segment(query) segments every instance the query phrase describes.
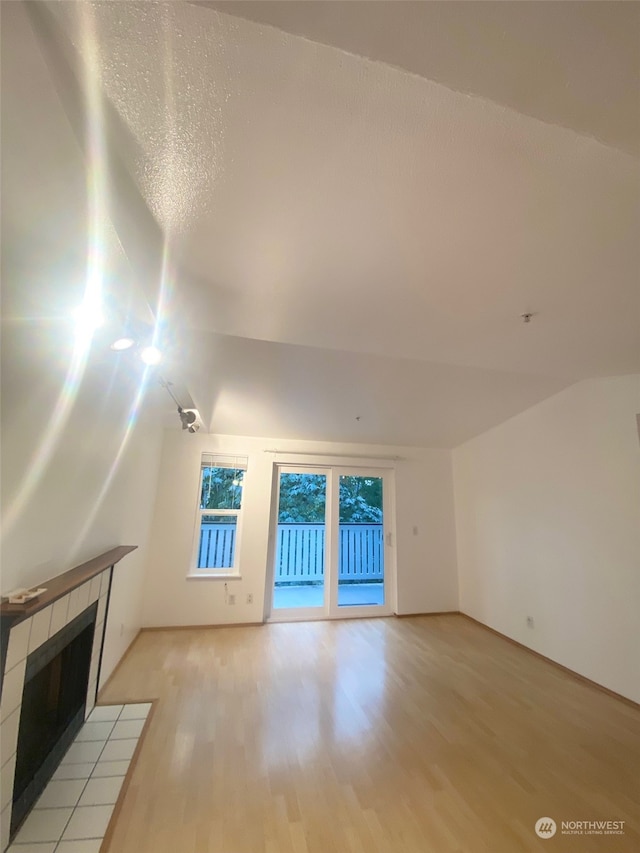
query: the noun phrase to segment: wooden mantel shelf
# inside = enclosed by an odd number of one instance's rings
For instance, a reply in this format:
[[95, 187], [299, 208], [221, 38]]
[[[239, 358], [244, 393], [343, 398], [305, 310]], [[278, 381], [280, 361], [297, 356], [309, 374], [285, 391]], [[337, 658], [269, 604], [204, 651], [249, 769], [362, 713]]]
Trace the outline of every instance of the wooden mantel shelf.
[[51, 604], [71, 591], [117, 563], [124, 557], [139, 546], [133, 545], [116, 547], [41, 584], [47, 590], [37, 598], [25, 604], [9, 604], [5, 598], [0, 605], [0, 614], [3, 625], [3, 631], [23, 621]]

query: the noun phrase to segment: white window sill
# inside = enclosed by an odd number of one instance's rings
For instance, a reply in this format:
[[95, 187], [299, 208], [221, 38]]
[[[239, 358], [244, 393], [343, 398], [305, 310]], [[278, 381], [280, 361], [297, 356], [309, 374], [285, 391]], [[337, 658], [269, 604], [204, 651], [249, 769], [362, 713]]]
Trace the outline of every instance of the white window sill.
[[241, 580], [242, 576], [236, 572], [231, 573], [227, 572], [197, 571], [199, 572], [191, 572], [186, 576], [187, 580], [194, 579], [215, 579], [227, 581], [232, 580]]

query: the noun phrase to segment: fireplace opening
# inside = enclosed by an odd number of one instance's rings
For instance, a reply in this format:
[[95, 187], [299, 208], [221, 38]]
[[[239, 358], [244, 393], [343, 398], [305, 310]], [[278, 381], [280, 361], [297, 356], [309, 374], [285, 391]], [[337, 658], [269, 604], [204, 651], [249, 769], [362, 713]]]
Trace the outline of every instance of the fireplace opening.
[[11, 834], [14, 834], [47, 784], [84, 721], [97, 607], [95, 603], [31, 654], [27, 660], [18, 738], [11, 824]]

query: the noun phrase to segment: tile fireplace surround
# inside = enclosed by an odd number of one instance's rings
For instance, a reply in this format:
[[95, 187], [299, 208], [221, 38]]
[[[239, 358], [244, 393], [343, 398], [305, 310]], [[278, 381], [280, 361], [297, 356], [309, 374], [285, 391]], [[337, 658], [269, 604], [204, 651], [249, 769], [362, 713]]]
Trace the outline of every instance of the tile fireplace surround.
[[97, 603], [97, 613], [91, 655], [85, 713], [86, 719], [94, 708], [100, 676], [100, 669], [113, 571], [116, 563], [137, 546], [119, 546], [41, 585], [47, 589], [39, 598], [25, 605], [10, 605], [4, 601], [0, 606], [0, 613], [2, 624], [2, 643], [0, 719], [0, 851], [5, 851], [9, 842], [17, 746], [27, 658], [68, 624]]

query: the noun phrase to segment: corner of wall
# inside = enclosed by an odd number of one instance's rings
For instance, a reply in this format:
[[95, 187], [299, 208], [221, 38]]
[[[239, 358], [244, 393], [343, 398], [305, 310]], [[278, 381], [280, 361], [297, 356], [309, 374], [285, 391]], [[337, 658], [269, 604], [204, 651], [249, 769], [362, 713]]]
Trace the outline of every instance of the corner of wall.
[[640, 579], [637, 562], [640, 551], [640, 461], [637, 417], [640, 376], [632, 375], [579, 382], [454, 450], [453, 467], [460, 610], [484, 624], [593, 681], [632, 700], [640, 701], [637, 664], [630, 652], [637, 644]]

